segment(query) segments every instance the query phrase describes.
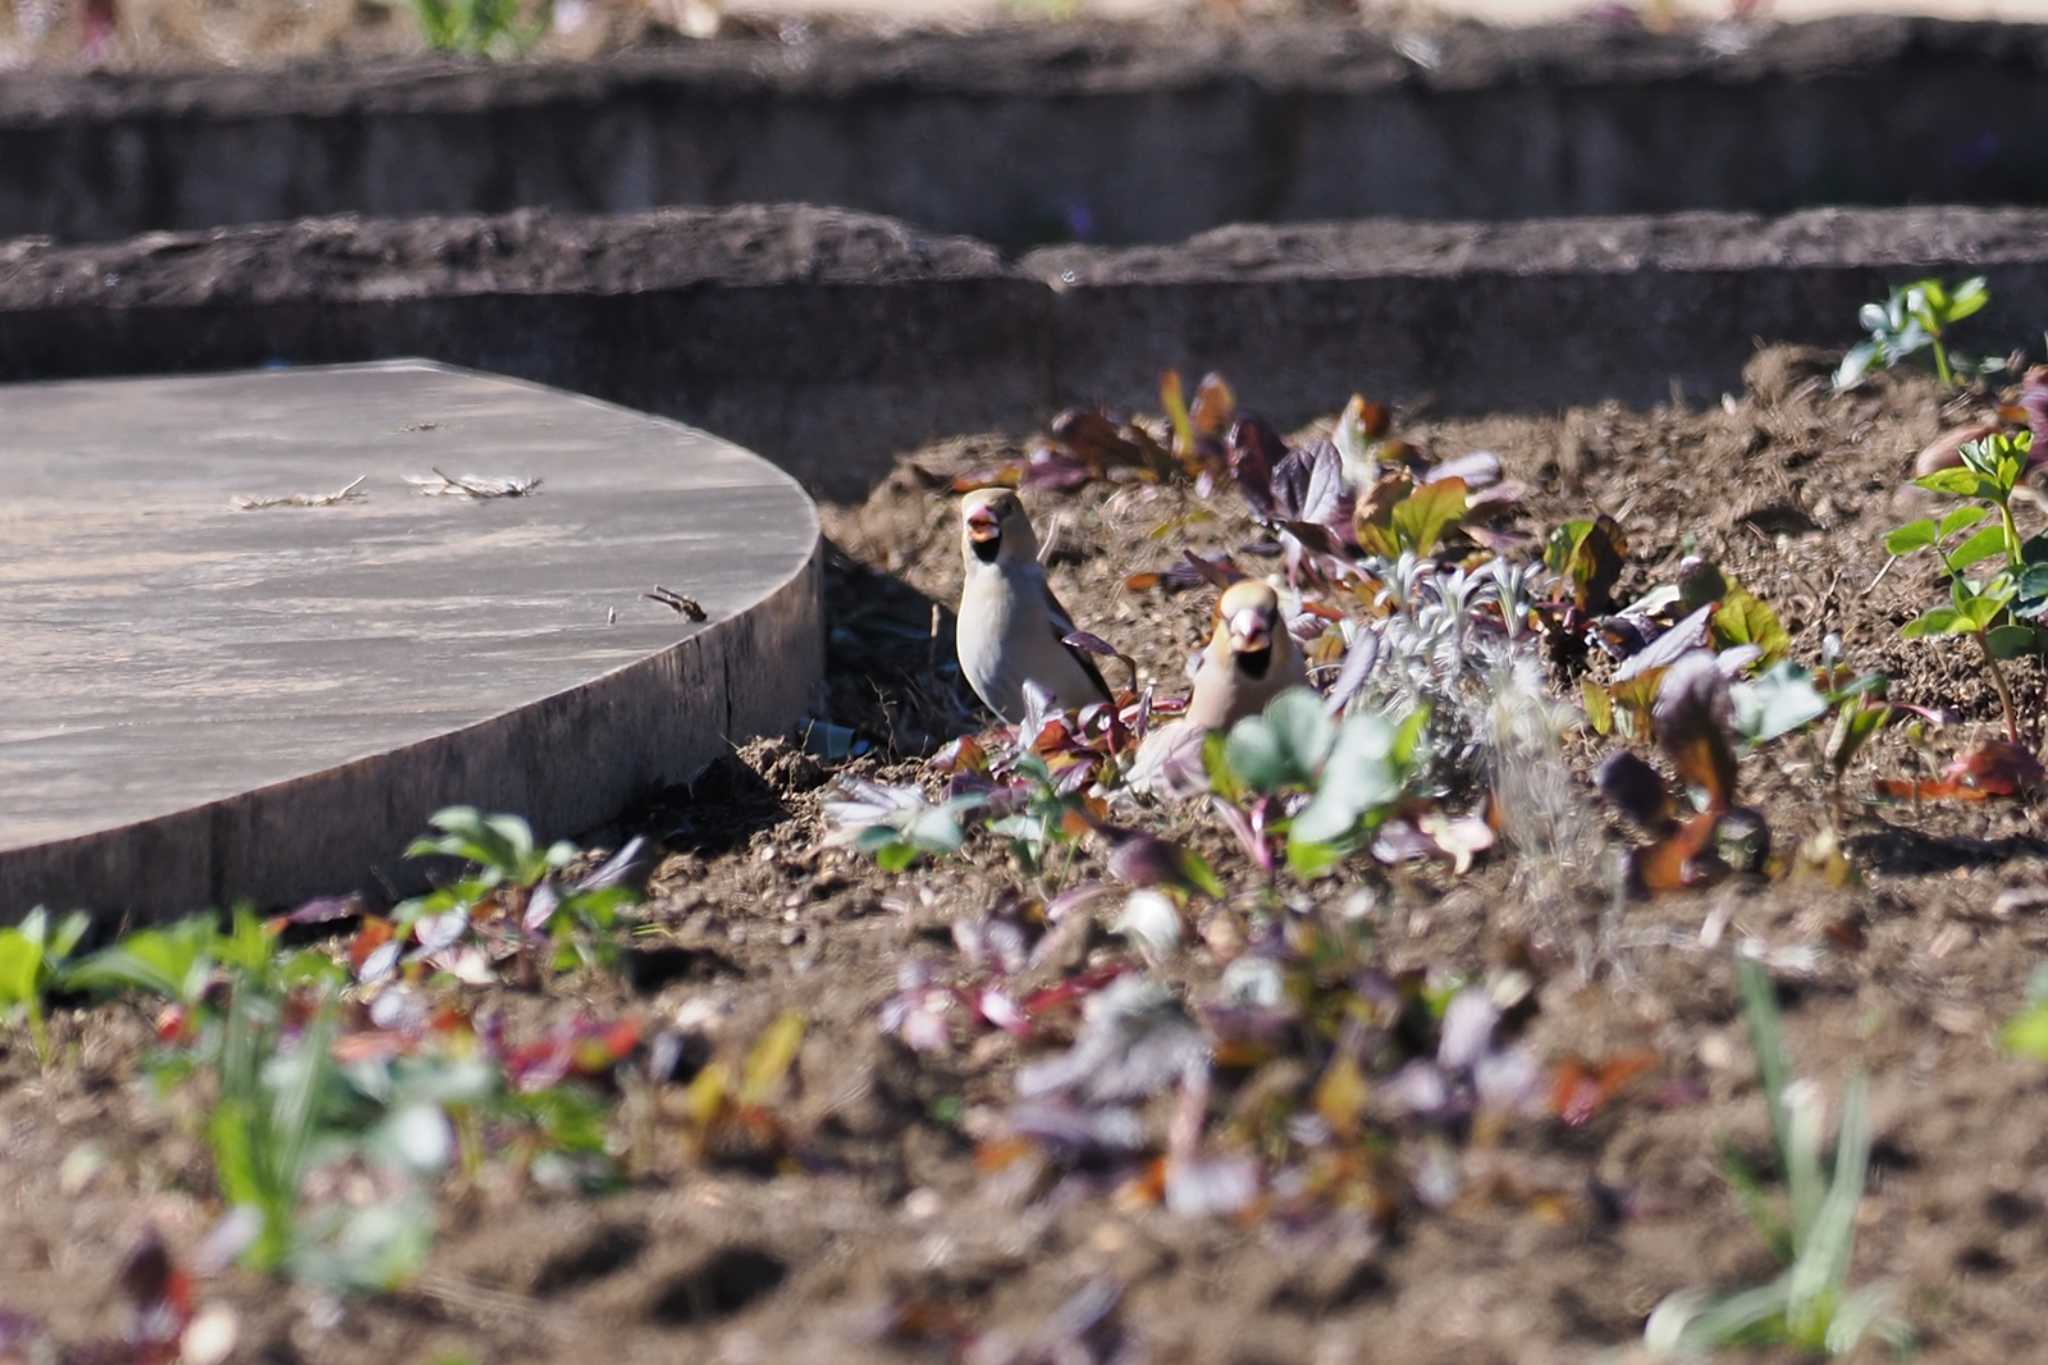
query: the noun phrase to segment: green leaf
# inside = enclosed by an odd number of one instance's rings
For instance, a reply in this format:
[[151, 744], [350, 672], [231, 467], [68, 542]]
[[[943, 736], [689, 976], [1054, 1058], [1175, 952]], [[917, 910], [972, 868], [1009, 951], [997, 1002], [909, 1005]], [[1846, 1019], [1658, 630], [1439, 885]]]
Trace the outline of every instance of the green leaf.
[[1306, 842], [1295, 839], [1290, 832], [1286, 848], [1286, 862], [1290, 874], [1302, 881], [1313, 880], [1337, 866], [1342, 860], [1344, 850], [1331, 844]]
[[1887, 704], [1858, 698], [1839, 711], [1826, 748], [1828, 760], [1837, 775], [1844, 772], [1856, 754], [1890, 718], [1893, 709]]
[[1462, 519], [1467, 509], [1467, 490], [1463, 479], [1445, 478], [1419, 486], [1391, 510], [1391, 525], [1398, 542], [1423, 557], [1433, 554], [1446, 530]]
[[1971, 633], [1974, 629], [1960, 611], [1952, 607], [1940, 607], [1928, 611], [1903, 627], [1900, 632], [1902, 638], [1913, 639], [1951, 633], [1960, 622], [1967, 628], [1959, 633]]
[[1596, 524], [1592, 519], [1570, 520], [1555, 528], [1547, 539], [1544, 554], [1544, 566], [1556, 574], [1565, 574], [1578, 550]]
[[1226, 893], [1222, 883], [1206, 860], [1193, 850], [1182, 849], [1177, 852], [1180, 873], [1189, 883], [1213, 899], [1222, 899]]
[[1711, 628], [1720, 649], [1752, 644], [1763, 651], [1763, 663], [1773, 663], [1782, 658], [1790, 648], [1790, 637], [1770, 607], [1759, 599], [1739, 588], [1727, 593], [1713, 613]]
[[[1907, 555], [1935, 544], [1941, 534], [1948, 534], [1946, 519], [1940, 530], [1931, 519], [1922, 519], [1897, 528], [1887, 533], [1882, 541], [1887, 553], [1897, 556]], [[1989, 510], [1964, 506], [1957, 511], [1967, 513], [1974, 512], [1979, 519]]]
[[1991, 654], [1998, 659], [2010, 659], [2034, 653], [2038, 649], [2041, 638], [2039, 630], [2032, 626], [2013, 624], [2004, 624], [1987, 631], [1985, 642]]
[[2014, 1017], [2004, 1026], [2000, 1036], [2001, 1045], [2008, 1051], [2034, 1061], [2048, 1062], [2048, 1003], [2033, 1005]]
[[1988, 506], [1967, 504], [1953, 509], [1941, 520], [1937, 535], [1943, 539], [1976, 525], [1994, 510]]
[[1293, 818], [1289, 840], [1315, 844], [1333, 843], [1351, 834], [1368, 812], [1391, 803], [1401, 796], [1403, 762], [1394, 754], [1399, 732], [1381, 716], [1359, 714], [1344, 721], [1311, 802]]
[[1965, 467], [1953, 467], [1913, 479], [1914, 486], [1937, 493], [1959, 497], [1987, 497], [1995, 492], [1981, 475]]
[[1867, 341], [1849, 348], [1833, 377], [1833, 387], [1837, 390], [1846, 390], [1860, 383], [1879, 359], [1881, 349], [1877, 343]]
[[1965, 569], [1986, 559], [2005, 556], [2007, 549], [2007, 537], [2003, 523], [1994, 523], [1984, 527], [1968, 538], [1948, 556], [1949, 565], [1956, 570]]
[[912, 865], [918, 857], [918, 850], [908, 843], [900, 840], [891, 840], [874, 850], [874, 857], [877, 865], [882, 871], [893, 874], [902, 872]]
[[1974, 633], [1982, 630], [2002, 611], [2012, 594], [2010, 588], [1996, 588], [1988, 587], [1980, 590], [1965, 603], [1961, 611], [1971, 624], [1971, 631], [1953, 633]]
[[138, 931], [68, 968], [62, 975], [66, 988], [89, 991], [143, 990], [189, 1005], [204, 989], [216, 959], [215, 946], [220, 934], [211, 915], [198, 915], [163, 928]]
[[1789, 662], [1782, 662], [1752, 682], [1734, 684], [1729, 691], [1733, 724], [1750, 745], [1759, 745], [1799, 729], [1826, 714], [1829, 705], [1813, 685], [1807, 671]]
[[1260, 716], [1246, 717], [1233, 727], [1225, 743], [1224, 758], [1231, 774], [1242, 784], [1259, 792], [1273, 792], [1288, 786], [1310, 786], [1334, 739], [1334, 728], [1319, 698], [1307, 688], [1293, 688], [1276, 697]]
[[1226, 737], [1222, 732], [1211, 731], [1203, 738], [1202, 751], [1203, 768], [1212, 791], [1231, 802], [1239, 801], [1245, 790], [1232, 769], [1226, 756]]
[[44, 952], [38, 937], [18, 928], [0, 932], [0, 1005], [11, 1007], [25, 1006], [39, 1001]]
[[1970, 277], [1957, 286], [1947, 300], [1946, 319], [1948, 323], [1959, 321], [1976, 313], [1988, 304], [1990, 297], [1985, 277]]

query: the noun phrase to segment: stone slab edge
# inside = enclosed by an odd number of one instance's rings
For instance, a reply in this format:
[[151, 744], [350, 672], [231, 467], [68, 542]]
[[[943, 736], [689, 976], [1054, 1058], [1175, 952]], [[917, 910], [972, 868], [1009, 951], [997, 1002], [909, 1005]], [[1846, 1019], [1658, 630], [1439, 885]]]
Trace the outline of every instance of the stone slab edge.
[[860, 497], [899, 451], [934, 437], [980, 430], [1035, 431], [1059, 408], [1089, 401], [1149, 411], [1162, 368], [1223, 371], [1249, 404], [1286, 423], [1329, 412], [1355, 389], [1398, 402], [1430, 397], [1438, 411], [1546, 410], [1611, 398], [1645, 405], [1681, 392], [1705, 400], [1732, 386], [1757, 341], [1848, 345], [1858, 304], [1919, 273], [1989, 273], [1995, 301], [1969, 328], [1985, 351], [2035, 343], [2048, 313], [2048, 210], [1818, 210], [1775, 219], [1725, 214], [1460, 225], [1380, 221], [1223, 229], [1172, 247], [1053, 249], [1008, 264], [988, 246], [854, 213], [789, 205], [589, 217], [545, 214], [377, 221], [347, 217], [63, 247], [32, 239], [0, 243], [0, 380], [26, 380], [425, 356], [569, 389], [693, 423], [763, 454], [826, 497]]
[[440, 59], [361, 63], [303, 63], [277, 69], [91, 73], [15, 72], [0, 87], [0, 129], [88, 121], [455, 112], [597, 102], [652, 93], [813, 97], [936, 94], [1047, 99], [1247, 83], [1276, 94], [1356, 93], [1397, 88], [1463, 90], [1502, 85], [1636, 84], [1700, 78], [1724, 82], [1811, 78], [1858, 67], [1932, 59], [2048, 72], [2048, 25], [1873, 14], [1759, 27], [1747, 45], [1717, 47], [1690, 30], [1662, 34], [1617, 24], [1563, 23], [1498, 29], [1480, 24], [1416, 25], [1412, 31], [1335, 22], [1267, 22], [1240, 28], [1101, 24], [1028, 25], [969, 33], [823, 37], [795, 43], [738, 37], [627, 53], [601, 60], [491, 65]]
[[[522, 813], [544, 838], [593, 830], [664, 787], [686, 782], [747, 736], [785, 733], [809, 704], [824, 669], [822, 539], [803, 563], [757, 602], [665, 649], [577, 686], [460, 729], [180, 812], [0, 854], [0, 907], [27, 906], [34, 886], [66, 885], [81, 906], [116, 907], [138, 921], [228, 903], [228, 894], [265, 908], [349, 888], [404, 894], [421, 889], [420, 866], [397, 857], [432, 812], [454, 803]], [[816, 538], [816, 509], [792, 487], [789, 512], [809, 518]]]

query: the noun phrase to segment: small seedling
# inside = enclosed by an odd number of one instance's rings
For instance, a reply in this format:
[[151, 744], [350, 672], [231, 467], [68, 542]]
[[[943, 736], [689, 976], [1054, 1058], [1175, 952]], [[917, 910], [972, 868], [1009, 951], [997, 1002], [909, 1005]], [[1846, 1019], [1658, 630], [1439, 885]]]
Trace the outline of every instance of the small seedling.
[[439, 834], [418, 838], [405, 850], [405, 857], [448, 856], [470, 864], [451, 884], [394, 908], [393, 919], [410, 930], [424, 948], [446, 948], [477, 927], [500, 928], [536, 973], [541, 957], [532, 950], [553, 945], [547, 962], [557, 973], [583, 965], [608, 965], [618, 957], [618, 913], [641, 898], [629, 875], [643, 845], [636, 839], [594, 874], [566, 883], [560, 873], [578, 855], [574, 845], [562, 840], [541, 849], [526, 821], [514, 815], [485, 816], [471, 807], [450, 807], [429, 818]]
[[[1884, 537], [1885, 549], [1896, 558], [1933, 548], [1950, 575], [1950, 603], [1928, 610], [1900, 630], [1904, 639], [1966, 634], [1975, 638], [2003, 709], [2008, 741], [2018, 743], [2020, 733], [2014, 699], [1999, 661], [2039, 650], [2041, 630], [2031, 622], [2048, 612], [2048, 543], [2041, 535], [2023, 542], [2013, 515], [2012, 496], [2025, 471], [2032, 440], [2030, 432], [2002, 433], [1961, 447], [1961, 465], [1914, 479], [1915, 485], [1959, 502], [1938, 520], [1927, 517], [1894, 529]], [[1981, 581], [1965, 577], [1967, 569], [1993, 561], [1997, 570]]]
[[1864, 304], [1858, 319], [1869, 338], [1849, 350], [1833, 380], [1837, 390], [1854, 387], [1874, 368], [1891, 369], [1920, 350], [1931, 349], [1941, 385], [1954, 388], [1958, 371], [1966, 375], [1995, 373], [2004, 366], [2001, 360], [1972, 361], [1948, 347], [1946, 337], [1951, 326], [1981, 310], [1990, 300], [1985, 278], [1972, 276], [1951, 288], [1930, 277], [1893, 289], [1885, 301]]
[[1355, 713], [1340, 722], [1331, 720], [1322, 701], [1308, 689], [1292, 689], [1275, 698], [1260, 716], [1247, 717], [1232, 728], [1219, 753], [1227, 775], [1215, 775], [1226, 789], [1275, 796], [1298, 792], [1307, 793], [1286, 823], [1288, 867], [1299, 877], [1313, 877], [1334, 866], [1381, 822], [1403, 795], [1430, 712], [1420, 706], [1398, 721], [1373, 713]]
[[528, 20], [523, 14], [521, 0], [406, 0], [426, 44], [435, 51], [470, 57], [502, 59], [520, 56], [533, 47], [547, 31], [553, 5], [544, 4], [535, 18]]
[[1696, 1291], [1680, 1292], [1661, 1302], [1645, 1327], [1645, 1343], [1657, 1354], [1696, 1357], [1722, 1348], [1783, 1346], [1831, 1356], [1848, 1355], [1868, 1336], [1902, 1350], [1911, 1343], [1907, 1330], [1890, 1312], [1890, 1294], [1885, 1286], [1847, 1287], [1857, 1214], [1869, 1166], [1871, 1135], [1866, 1082], [1858, 1074], [1845, 1086], [1832, 1177], [1822, 1174], [1822, 1102], [1812, 1085], [1789, 1081], [1778, 1006], [1767, 974], [1756, 962], [1744, 958], [1737, 963], [1738, 984], [1756, 1053], [1773, 1139], [1788, 1189], [1789, 1209], [1782, 1218], [1772, 1210], [1754, 1175], [1732, 1163], [1730, 1180], [1744, 1196], [1753, 1224], [1786, 1268], [1770, 1283], [1715, 1299]]
[[0, 1010], [12, 1017], [25, 1017], [39, 1065], [49, 1064], [49, 1043], [42, 1000], [55, 983], [63, 965], [88, 928], [91, 920], [84, 912], [75, 912], [52, 928], [47, 911], [40, 907], [31, 911], [18, 926], [0, 930]]

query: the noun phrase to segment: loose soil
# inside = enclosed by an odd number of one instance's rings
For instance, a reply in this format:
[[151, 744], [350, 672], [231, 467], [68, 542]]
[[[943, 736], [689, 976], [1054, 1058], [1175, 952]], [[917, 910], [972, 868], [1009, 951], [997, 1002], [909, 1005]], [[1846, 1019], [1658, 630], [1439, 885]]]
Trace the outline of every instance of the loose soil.
[[[1871, 1076], [1879, 1141], [1859, 1221], [1856, 1279], [1894, 1281], [1929, 1361], [2034, 1359], [2048, 1327], [2048, 1072], [1995, 1046], [2048, 939], [2037, 910], [1993, 913], [1999, 891], [2048, 882], [2048, 848], [2030, 805], [1880, 807], [1860, 795], [1917, 761], [1902, 734], [1881, 736], [1852, 769], [1843, 838], [1861, 885], [1737, 879], [1628, 906], [1618, 931], [1599, 938], [1600, 876], [1577, 868], [1584, 895], [1529, 896], [1534, 870], [1500, 849], [1463, 877], [1353, 865], [1307, 894], [1326, 907], [1366, 889], [1383, 964], [1476, 975], [1527, 941], [1542, 981], [1525, 1039], [1546, 1060], [1654, 1047], [1659, 1066], [1578, 1127], [1530, 1116], [1462, 1157], [1465, 1192], [1445, 1210], [1407, 1209], [1383, 1236], [1316, 1240], [1255, 1222], [1185, 1219], [1130, 1197], [1037, 1199], [977, 1169], [974, 1144], [1036, 1046], [970, 1030], [950, 1057], [916, 1057], [879, 1032], [876, 1013], [908, 956], [952, 960], [951, 922], [983, 911], [1020, 882], [993, 840], [895, 877], [821, 841], [824, 785], [834, 771], [914, 781], [938, 744], [979, 724], [951, 666], [949, 603], [960, 583], [951, 477], [1017, 453], [998, 439], [966, 437], [910, 454], [861, 506], [829, 507], [832, 681], [819, 711], [875, 746], [851, 762], [823, 763], [790, 738], [758, 741], [593, 844], [644, 828], [664, 845], [630, 972], [530, 991], [462, 988], [466, 1001], [527, 1031], [581, 1011], [688, 1019], [732, 1047], [790, 1008], [810, 1021], [785, 1117], [807, 1137], [805, 1167], [767, 1174], [686, 1165], [676, 1131], [680, 1086], [635, 1088], [616, 1123], [630, 1188], [601, 1199], [542, 1192], [492, 1172], [445, 1195], [429, 1274], [403, 1293], [338, 1303], [234, 1271], [201, 1285], [239, 1318], [242, 1359], [314, 1361], [949, 1359], [946, 1333], [913, 1345], [883, 1331], [903, 1303], [979, 1337], [983, 1359], [1014, 1359], [1079, 1288], [1113, 1284], [1128, 1357], [1164, 1361], [1578, 1362], [1628, 1354], [1657, 1300], [1682, 1287], [1753, 1284], [1774, 1268], [1721, 1173], [1721, 1146], [1766, 1152], [1764, 1111], [1733, 987], [1730, 945], [1751, 942], [1779, 962], [1794, 1067], [1834, 1093], [1852, 1070]], [[1832, 396], [1820, 357], [1781, 349], [1758, 354], [1746, 390], [1713, 407], [1449, 421], [1398, 413], [1397, 430], [1439, 456], [1489, 448], [1530, 491], [1531, 529], [1598, 508], [1621, 520], [1633, 551], [1622, 595], [1666, 581], [1689, 548], [1708, 555], [1781, 613], [1804, 660], [1836, 633], [1853, 663], [1891, 675], [1896, 698], [1959, 713], [1930, 743], [1937, 758], [1995, 731], [1995, 705], [1962, 646], [1897, 643], [1896, 631], [1936, 590], [1920, 565], [1885, 566], [1878, 535], [1906, 515], [1896, 492], [1917, 450], [1955, 414], [1917, 377]], [[117, 1005], [57, 1013], [61, 1061], [42, 1074], [18, 1031], [0, 1035], [0, 1307], [35, 1312], [73, 1341], [111, 1328], [118, 1264], [146, 1222], [188, 1254], [219, 1215], [208, 1161], [188, 1111], [144, 1096], [137, 1065], [151, 1038], [143, 1010]], [[1249, 539], [1234, 493], [1182, 540], [1149, 538], [1190, 496], [1173, 488], [1098, 485], [1033, 501], [1058, 590], [1085, 628], [1115, 641], [1167, 689], [1204, 633], [1209, 593], [1130, 592], [1126, 576]], [[1211, 988], [1258, 888], [1209, 821], [1173, 816], [1232, 885], [1163, 977], [1198, 1000]], [[1801, 742], [1744, 760], [1742, 782], [1787, 851], [1829, 822], [1829, 803]], [[2017, 678], [2025, 715], [2041, 715], [2044, 679], [2028, 665]], [[1569, 756], [1581, 774], [1614, 742], [1575, 734]], [[1100, 933], [1075, 942], [1069, 965], [1123, 951]], [[95, 1173], [65, 1159], [89, 1143], [104, 1159]]]

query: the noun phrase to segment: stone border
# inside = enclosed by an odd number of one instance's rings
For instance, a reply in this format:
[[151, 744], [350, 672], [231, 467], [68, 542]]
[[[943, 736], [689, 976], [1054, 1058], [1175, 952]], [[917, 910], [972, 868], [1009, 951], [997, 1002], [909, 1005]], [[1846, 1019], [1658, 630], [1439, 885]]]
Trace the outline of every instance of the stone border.
[[529, 206], [590, 213], [799, 200], [897, 216], [932, 231], [969, 233], [1011, 249], [1076, 238], [1107, 243], [1170, 242], [1221, 224], [1388, 216], [1504, 220], [1540, 215], [1718, 210], [1776, 213], [1816, 204], [2041, 203], [2048, 180], [2048, 143], [2033, 135], [2048, 74], [2048, 27], [1884, 16], [1662, 36], [1595, 22], [1510, 30], [1465, 26], [1374, 31], [1354, 24], [1181, 29], [1049, 28], [909, 39], [829, 38], [793, 45], [734, 39], [577, 64], [488, 67], [427, 62], [184, 74], [9, 75], [0, 85], [0, 235], [46, 233], [81, 241], [322, 214], [496, 213]]
[[1329, 411], [1355, 390], [1448, 412], [1548, 409], [1584, 402], [1708, 401], [1732, 387], [1757, 339], [1847, 346], [1859, 304], [1915, 273], [1990, 273], [1995, 301], [1968, 325], [1981, 350], [2036, 344], [2048, 312], [2048, 210], [1821, 210], [1774, 219], [1714, 214], [1482, 224], [1355, 223], [1222, 229], [1171, 248], [1052, 248], [1009, 265], [991, 247], [835, 209], [755, 207], [583, 218], [543, 214], [395, 221], [343, 219], [148, 237], [99, 247], [0, 242], [0, 380], [179, 372], [418, 355], [533, 380], [691, 422], [762, 453], [828, 497], [859, 497], [899, 451], [936, 436], [1000, 428], [1028, 434], [1060, 407], [1091, 401], [1149, 411], [1162, 367], [1222, 370], [1249, 404], [1290, 424]]
[[[243, 901], [270, 908], [352, 889], [407, 894], [424, 886], [422, 865], [398, 856], [433, 811], [457, 803], [518, 812], [546, 838], [590, 831], [663, 787], [686, 782], [746, 737], [787, 732], [810, 704], [824, 670], [823, 557], [815, 507], [790, 481], [744, 450], [700, 432], [675, 432], [677, 452], [691, 452], [705, 467], [706, 492], [780, 528], [767, 542], [771, 571], [746, 581], [747, 598], [714, 602], [708, 624], [641, 627], [637, 639], [675, 641], [544, 696], [362, 756], [191, 806], [121, 821], [90, 833], [0, 848], [0, 925], [38, 904], [93, 907], [113, 918], [150, 919]], [[401, 360], [391, 367], [488, 380], [494, 389], [536, 388], [497, 376], [462, 376], [449, 366]], [[693, 581], [727, 591], [734, 575], [699, 572]], [[279, 376], [225, 376], [257, 389]], [[634, 424], [673, 430], [675, 424], [634, 413]], [[608, 407], [580, 395], [560, 394], [564, 403]], [[617, 591], [630, 602], [638, 588], [621, 582]], [[474, 402], [477, 391], [465, 387], [456, 397]]]

